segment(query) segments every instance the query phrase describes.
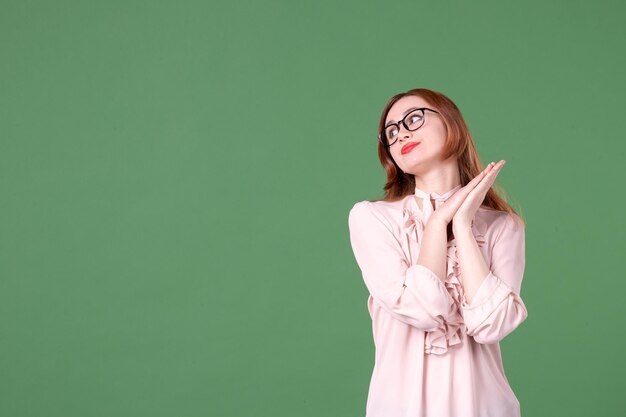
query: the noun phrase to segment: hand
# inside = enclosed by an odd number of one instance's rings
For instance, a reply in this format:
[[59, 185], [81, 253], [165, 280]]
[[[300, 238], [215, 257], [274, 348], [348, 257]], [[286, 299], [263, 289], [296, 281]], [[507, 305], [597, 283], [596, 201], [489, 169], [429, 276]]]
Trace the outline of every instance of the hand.
[[456, 212], [453, 218], [453, 224], [462, 227], [470, 227], [477, 210], [483, 202], [487, 193], [493, 184], [499, 172], [506, 162], [504, 159], [494, 165], [490, 164], [491, 168], [488, 167], [488, 171], [484, 175], [480, 182], [469, 194], [462, 203]]
[[470, 225], [478, 208], [482, 203], [486, 194], [491, 187], [502, 166], [505, 164], [506, 160], [501, 160], [497, 164], [491, 163], [480, 173], [466, 185], [457, 191], [435, 210], [431, 216], [431, 220], [435, 219], [447, 225], [450, 221], [454, 220], [454, 225], [465, 224]]

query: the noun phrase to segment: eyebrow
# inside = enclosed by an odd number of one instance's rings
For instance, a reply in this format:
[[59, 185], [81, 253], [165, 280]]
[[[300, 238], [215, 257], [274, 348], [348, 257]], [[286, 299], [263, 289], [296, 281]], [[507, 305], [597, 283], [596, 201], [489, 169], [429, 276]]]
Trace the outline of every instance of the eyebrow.
[[[406, 117], [406, 115], [415, 110], [419, 108], [420, 107], [412, 107], [405, 111], [402, 118]], [[386, 123], [385, 127], [387, 127], [392, 124], [396, 123], [397, 122], [390, 121]]]

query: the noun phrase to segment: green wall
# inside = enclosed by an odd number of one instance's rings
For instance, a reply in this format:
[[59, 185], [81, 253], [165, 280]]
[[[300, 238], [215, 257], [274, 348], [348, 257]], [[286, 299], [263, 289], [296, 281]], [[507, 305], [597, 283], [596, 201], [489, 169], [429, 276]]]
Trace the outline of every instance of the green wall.
[[508, 160], [497, 180], [526, 221], [527, 260], [522, 295], [530, 314], [525, 322], [501, 343], [506, 373], [526, 416], [621, 416], [624, 367], [624, 203], [625, 3], [606, 1], [451, 2], [275, 1], [1, 1], [0, 14], [0, 416], [238, 416], [363, 416], [374, 352], [366, 303], [368, 294], [349, 245], [347, 215], [354, 202], [381, 197], [384, 177], [376, 155], [376, 129], [382, 107], [392, 95], [418, 86], [442, 91], [460, 106], [484, 162]]

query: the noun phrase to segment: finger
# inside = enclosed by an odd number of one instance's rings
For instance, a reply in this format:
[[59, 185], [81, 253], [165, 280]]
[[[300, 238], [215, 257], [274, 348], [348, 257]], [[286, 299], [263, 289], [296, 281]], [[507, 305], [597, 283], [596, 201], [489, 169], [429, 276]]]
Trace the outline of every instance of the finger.
[[498, 170], [503, 167], [506, 162], [505, 160], [501, 160], [499, 161], [493, 165], [494, 169]]
[[470, 189], [481, 181], [488, 172], [493, 168], [493, 164], [489, 164], [489, 165], [466, 184], [466, 187], [470, 188]]
[[484, 177], [492, 171], [496, 163], [492, 162], [491, 163], [487, 165], [487, 167], [472, 179], [464, 188], [466, 188], [468, 194], [477, 184], [478, 184], [482, 181]]
[[485, 174], [482, 178], [488, 177], [488, 178], [497, 176], [497, 175], [506, 162], [505, 160], [501, 160], [497, 163], [492, 162], [485, 170], [484, 169]]
[[506, 161], [502, 160], [493, 166], [493, 167], [484, 177], [491, 178], [493, 182], [494, 181], [496, 176], [499, 174], [502, 168], [505, 165]]
[[482, 192], [486, 193], [493, 184], [502, 167], [503, 167], [506, 162], [507, 161], [501, 160], [490, 169], [484, 176], [481, 181], [474, 189], [478, 193]]
[[[497, 172], [506, 161], [502, 160], [497, 163], [493, 162], [489, 163], [486, 168], [482, 171], [467, 184], [457, 193], [456, 192], [450, 202], [453, 204], [457, 202], [456, 199], [464, 200], [473, 190], [487, 179], [491, 178], [490, 175], [494, 176], [493, 175], [494, 169]], [[491, 187], [491, 184], [488, 186]], [[455, 195], [459, 194], [458, 196]]]

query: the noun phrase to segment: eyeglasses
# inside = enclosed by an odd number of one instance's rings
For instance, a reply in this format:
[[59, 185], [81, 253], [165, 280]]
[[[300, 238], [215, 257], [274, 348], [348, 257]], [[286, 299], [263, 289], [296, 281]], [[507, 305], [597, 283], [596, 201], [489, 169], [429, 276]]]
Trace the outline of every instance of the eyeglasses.
[[400, 122], [408, 131], [415, 131], [423, 125], [425, 121], [425, 109], [436, 113], [440, 113], [438, 111], [425, 107], [423, 108], [419, 108], [412, 111], [408, 114], [398, 123], [393, 123], [386, 126], [384, 130], [378, 134], [378, 140], [384, 145], [388, 147], [393, 145], [397, 140], [400, 128], [399, 126]]

